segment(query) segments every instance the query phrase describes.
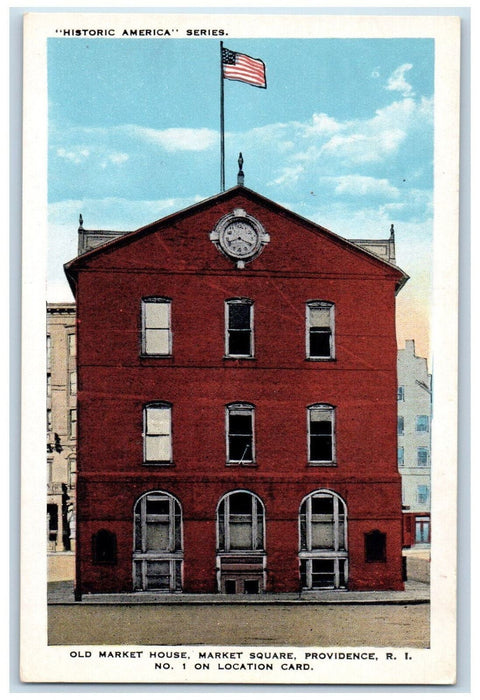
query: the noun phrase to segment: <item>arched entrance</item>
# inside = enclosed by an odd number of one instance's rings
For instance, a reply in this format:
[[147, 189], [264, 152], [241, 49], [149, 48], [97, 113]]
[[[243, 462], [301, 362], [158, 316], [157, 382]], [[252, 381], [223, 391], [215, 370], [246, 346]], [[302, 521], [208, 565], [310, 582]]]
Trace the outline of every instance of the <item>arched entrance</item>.
[[308, 495], [301, 503], [299, 518], [300, 544], [299, 552], [301, 585], [304, 590], [346, 588], [348, 580], [347, 516], [346, 504], [340, 496], [331, 490], [318, 490]]
[[154, 491], [142, 495], [135, 505], [134, 512], [134, 538], [133, 573], [134, 589], [143, 591], [150, 590], [169, 592], [182, 591], [183, 544], [182, 537], [182, 516], [181, 507], [177, 499], [166, 492]]
[[263, 592], [265, 588], [266, 565], [265, 538], [265, 510], [262, 502], [255, 494], [244, 490], [238, 490], [227, 494], [220, 500], [217, 510], [217, 585], [220, 592], [229, 594], [241, 593], [251, 594]]

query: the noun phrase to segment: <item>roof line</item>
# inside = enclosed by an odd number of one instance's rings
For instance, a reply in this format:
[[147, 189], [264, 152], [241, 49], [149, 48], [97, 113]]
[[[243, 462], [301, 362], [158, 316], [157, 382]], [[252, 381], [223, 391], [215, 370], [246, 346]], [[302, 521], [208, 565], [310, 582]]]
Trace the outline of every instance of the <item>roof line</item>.
[[196, 208], [203, 208], [214, 201], [222, 201], [236, 192], [241, 192], [262, 200], [268, 207], [272, 206], [285, 215], [301, 221], [312, 229], [314, 233], [322, 232], [335, 240], [341, 245], [353, 248], [361, 254], [369, 257], [374, 261], [390, 268], [401, 274], [402, 279], [396, 289], [397, 294], [410, 278], [402, 269], [358, 245], [350, 239], [345, 238], [289, 209], [269, 199], [263, 195], [242, 185], [238, 184], [223, 192], [216, 194], [163, 217], [96, 247], [65, 263], [64, 269], [68, 279], [72, 267], [80, 261], [93, 257], [108, 248], [122, 246], [133, 238], [146, 234], [150, 230], [160, 225], [163, 227], [173, 220], [180, 218], [190, 211]]

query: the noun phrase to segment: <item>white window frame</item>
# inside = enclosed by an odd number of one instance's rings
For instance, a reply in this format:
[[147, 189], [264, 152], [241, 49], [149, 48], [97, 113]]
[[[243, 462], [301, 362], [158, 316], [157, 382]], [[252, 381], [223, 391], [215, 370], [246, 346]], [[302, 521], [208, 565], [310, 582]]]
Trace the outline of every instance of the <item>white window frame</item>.
[[397, 462], [398, 466], [404, 466], [405, 456], [404, 452], [405, 454], [404, 446], [398, 446], [397, 449]]
[[[172, 313], [171, 309], [172, 305], [172, 299], [165, 297], [146, 297], [142, 299], [141, 308], [141, 355], [148, 357], [171, 357], [172, 353]], [[150, 327], [152, 328], [146, 326], [146, 310], [148, 305], [159, 304], [164, 305], [167, 311], [167, 326]], [[167, 331], [167, 351], [164, 353], [147, 352], [147, 340], [146, 338], [148, 330], [152, 330]]]
[[[265, 552], [266, 528], [265, 507], [261, 499], [253, 492], [243, 489], [237, 489], [226, 494], [219, 500], [216, 511], [216, 545], [217, 553], [223, 554], [228, 553], [239, 555], [244, 554], [260, 554]], [[251, 526], [251, 547], [247, 549], [231, 549], [230, 524], [230, 497], [239, 493], [244, 493], [251, 497], [251, 514], [249, 517], [249, 522]], [[262, 525], [262, 540], [261, 547], [257, 547], [259, 504], [261, 509]], [[221, 549], [220, 518], [220, 510], [222, 503], [224, 503], [223, 514], [223, 533], [224, 545]]]
[[[135, 588], [137, 564], [139, 565], [141, 581], [140, 590], [158, 590], [147, 588], [148, 562], [167, 562], [169, 566], [169, 591], [174, 592], [182, 588], [183, 576], [183, 514], [181, 505], [177, 498], [165, 491], [151, 491], [143, 494], [134, 504], [133, 535], [132, 577]], [[147, 550], [147, 522], [154, 522], [156, 518], [159, 521], [168, 521], [168, 548], [163, 550]], [[147, 515], [147, 502], [149, 501], [156, 500], [168, 501], [168, 515]], [[180, 530], [180, 549], [176, 548], [176, 530], [177, 526], [176, 509], [179, 513], [178, 526]], [[140, 527], [140, 549], [137, 548], [137, 522]], [[180, 581], [177, 583], [176, 574], [178, 563], [180, 561]]]
[[[328, 489], [320, 489], [307, 495], [302, 501], [300, 505], [298, 519], [299, 559], [305, 562], [306, 584], [305, 589], [312, 589], [313, 560], [329, 560], [334, 562], [334, 585], [324, 588], [340, 588], [340, 562], [343, 561], [345, 586], [348, 581], [348, 512], [346, 502], [335, 492]], [[312, 539], [312, 498], [333, 498], [333, 548], [313, 549]], [[302, 511], [305, 503], [305, 547], [302, 547]], [[343, 520], [343, 531], [344, 547], [340, 548], [340, 537], [339, 533], [341, 520]], [[339, 502], [343, 504], [343, 515], [339, 511]]]
[[[173, 435], [172, 404], [168, 402], [157, 401], [155, 402], [151, 402], [143, 406], [143, 460], [145, 464], [171, 464], [173, 460]], [[149, 437], [157, 437], [160, 436], [169, 436], [169, 458], [164, 460], [156, 459], [147, 459], [147, 442]], [[168, 410], [169, 414], [169, 433], [147, 433], [148, 417], [148, 412], [151, 410], [159, 410], [157, 409]]]
[[73, 370], [69, 372], [69, 394], [74, 397], [77, 393], [77, 370]]
[[[255, 353], [254, 340], [254, 304], [253, 300], [246, 298], [233, 298], [225, 301], [225, 357], [231, 358], [246, 359], [253, 358]], [[230, 352], [230, 331], [240, 330], [242, 329], [230, 329], [230, 307], [236, 305], [240, 305], [240, 304], [248, 306], [250, 310], [250, 326], [248, 330], [249, 334], [249, 344], [250, 348], [248, 354], [240, 354]]]
[[51, 366], [51, 346], [52, 348], [51, 335], [47, 333], [46, 338], [46, 356], [47, 368], [49, 369]]
[[[319, 361], [330, 361], [335, 359], [335, 304], [329, 301], [315, 300], [311, 300], [306, 303], [306, 319], [305, 323], [306, 333], [306, 358], [310, 360]], [[310, 344], [311, 332], [316, 333], [312, 329], [316, 327], [311, 324], [311, 309], [329, 309], [329, 348], [330, 350], [329, 355], [313, 355], [310, 351]]]
[[[235, 464], [239, 465], [246, 464], [254, 464], [256, 460], [255, 437], [255, 408], [253, 404], [241, 402], [228, 404], [225, 408], [225, 429], [226, 451], [226, 458], [227, 464]], [[252, 453], [251, 459], [242, 458], [237, 460], [232, 459], [230, 455], [230, 416], [235, 413], [247, 415], [247, 414], [251, 416], [252, 431], [251, 436], [251, 455]]]
[[[336, 463], [336, 429], [335, 408], [333, 405], [325, 403], [316, 403], [307, 407], [307, 438], [308, 460], [308, 464], [313, 465], [330, 465]], [[320, 460], [312, 459], [311, 452], [311, 413], [316, 410], [324, 410], [330, 412], [331, 434], [331, 439], [332, 443], [331, 452], [331, 459], [325, 460]]]

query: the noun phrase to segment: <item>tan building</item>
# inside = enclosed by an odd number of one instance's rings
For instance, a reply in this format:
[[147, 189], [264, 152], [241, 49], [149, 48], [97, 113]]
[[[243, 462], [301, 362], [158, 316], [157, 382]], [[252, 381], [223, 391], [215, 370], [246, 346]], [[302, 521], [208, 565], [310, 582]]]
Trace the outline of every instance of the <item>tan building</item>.
[[415, 355], [415, 340], [405, 340], [405, 348], [398, 350], [398, 465], [402, 480], [402, 491], [404, 530], [404, 544], [408, 547], [412, 546], [423, 547], [429, 546], [431, 537], [430, 527], [431, 475], [431, 433], [432, 411], [432, 377], [428, 370], [426, 358]]
[[76, 316], [75, 303], [47, 303], [47, 326], [46, 330], [47, 372], [46, 384], [47, 402], [47, 539], [49, 552], [61, 552], [74, 550], [75, 530], [76, 437], [77, 415], [76, 399], [77, 389], [75, 320]]

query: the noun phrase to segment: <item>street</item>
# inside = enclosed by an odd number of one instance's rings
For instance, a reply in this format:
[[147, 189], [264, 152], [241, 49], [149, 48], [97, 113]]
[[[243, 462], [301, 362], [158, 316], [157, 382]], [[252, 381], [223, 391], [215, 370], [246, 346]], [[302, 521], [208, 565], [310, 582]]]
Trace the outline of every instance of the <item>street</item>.
[[424, 648], [429, 646], [429, 604], [369, 604], [247, 605], [228, 604], [224, 605], [158, 605], [104, 604], [72, 605], [66, 604], [49, 606], [48, 640], [50, 645], [188, 645], [321, 646], [390, 646]]

